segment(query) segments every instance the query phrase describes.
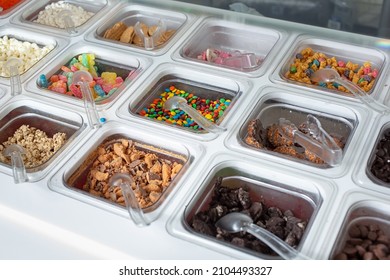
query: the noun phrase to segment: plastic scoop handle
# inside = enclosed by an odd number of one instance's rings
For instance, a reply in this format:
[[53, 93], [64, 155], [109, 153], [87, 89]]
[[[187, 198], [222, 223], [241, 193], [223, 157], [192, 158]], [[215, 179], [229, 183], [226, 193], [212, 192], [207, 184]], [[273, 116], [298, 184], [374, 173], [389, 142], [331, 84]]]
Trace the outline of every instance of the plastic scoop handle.
[[74, 22], [71, 17], [72, 13], [72, 12], [68, 10], [63, 10], [62, 13], [61, 17], [64, 23], [66, 31], [70, 34], [75, 34], [76, 32], [75, 26]]
[[187, 104], [187, 100], [182, 97], [178, 96], [174, 96], [165, 101], [164, 105], [164, 109], [169, 110], [173, 110], [178, 108], [182, 110], [187, 114], [200, 126], [204, 129], [209, 132], [218, 134], [223, 132], [226, 131], [226, 128], [216, 125], [207, 119], [202, 116], [198, 111]]
[[92, 128], [97, 128], [101, 126], [101, 124], [99, 121], [99, 116], [96, 109], [95, 103], [93, 99], [91, 91], [88, 83], [85, 82], [80, 84], [80, 86], [83, 96], [84, 105], [88, 119], [89, 122]]
[[380, 113], [385, 114], [389, 114], [390, 112], [390, 108], [385, 105], [380, 103], [360, 88], [360, 87], [349, 81], [340, 77], [334, 81], [342, 85], [346, 88], [370, 108]]
[[11, 95], [13, 96], [18, 95], [22, 93], [22, 89], [19, 71], [18, 67], [22, 64], [22, 60], [19, 58], [14, 57], [10, 57], [5, 64], [5, 67], [8, 68], [10, 74], [11, 90]]
[[333, 160], [334, 164], [331, 163], [333, 162], [328, 163], [331, 165], [336, 165], [340, 163], [342, 159], [342, 155], [343, 151], [340, 147], [331, 136], [327, 133], [325, 129], [323, 129], [321, 124], [319, 120], [311, 114], [307, 114], [307, 127], [309, 131], [310, 134], [317, 140], [324, 144], [324, 146], [328, 148], [334, 156]]
[[144, 48], [147, 50], [153, 50], [157, 45], [157, 43], [159, 39], [163, 34], [166, 30], [166, 26], [164, 22], [160, 20], [159, 21], [159, 22], [156, 28], [156, 29], [150, 37], [147, 33], [146, 35], [144, 31], [141, 27], [141, 23], [139, 21], [135, 24], [134, 29], [137, 35], [141, 38], [144, 43]]
[[80, 70], [73, 73], [72, 83], [75, 84], [79, 85], [82, 93], [85, 108], [88, 120], [90, 125], [93, 129], [96, 128], [101, 127], [101, 123], [99, 121], [99, 117], [94, 100], [92, 94], [89, 84], [89, 83], [93, 81], [93, 79], [90, 73], [86, 71], [82, 70]]
[[257, 59], [255, 54], [253, 53], [243, 53], [245, 54], [240, 54], [233, 56], [227, 58], [223, 60], [223, 64], [224, 64], [231, 67], [244, 69], [248, 69], [253, 68], [257, 66]]
[[125, 203], [130, 217], [136, 225], [140, 227], [149, 225], [150, 224], [146, 219], [143, 211], [139, 205], [138, 201], [131, 186], [133, 181], [130, 175], [122, 173], [116, 173], [111, 177], [109, 181], [109, 185], [114, 186], [118, 186], [120, 187], [125, 200]]
[[322, 127], [317, 125], [317, 122], [308, 124], [309, 130], [313, 137], [305, 134], [298, 130], [298, 129], [294, 124], [287, 120], [282, 117], [279, 121], [280, 128], [279, 130], [283, 136], [295, 143], [297, 143], [323, 160], [328, 164], [332, 166], [338, 165], [341, 161], [342, 157], [342, 150], [334, 141], [332, 137], [327, 134], [327, 132], [322, 129]]
[[259, 239], [263, 241], [278, 254], [284, 259], [289, 260], [299, 259], [304, 260], [309, 260], [310, 258], [288, 245], [282, 240], [272, 233], [265, 229], [260, 227], [253, 223], [248, 223], [242, 227], [242, 230], [247, 232], [253, 235]]
[[24, 148], [17, 144], [13, 144], [11, 145], [6, 147], [4, 151], [4, 155], [8, 157], [11, 157], [11, 162], [13, 173], [14, 181], [16, 184], [26, 182], [27, 180], [27, 176], [25, 166], [21, 155], [25, 153], [25, 152]]
[[254, 224], [252, 218], [246, 214], [242, 212], [230, 212], [219, 219], [215, 224], [216, 227], [221, 229], [224, 231], [231, 233], [247, 232], [247, 233], [251, 234], [271, 248], [283, 258], [286, 259], [309, 259], [307, 257], [289, 245], [284, 241], [274, 234], [266, 229]]
[[335, 82], [343, 86], [349, 90], [353, 95], [359, 99], [368, 107], [372, 109], [377, 112], [384, 114], [390, 114], [390, 108], [385, 105], [378, 102], [372, 96], [368, 94], [358, 86], [350, 81], [341, 77], [337, 71], [331, 68], [325, 68], [316, 71], [311, 75], [310, 79], [315, 82]]

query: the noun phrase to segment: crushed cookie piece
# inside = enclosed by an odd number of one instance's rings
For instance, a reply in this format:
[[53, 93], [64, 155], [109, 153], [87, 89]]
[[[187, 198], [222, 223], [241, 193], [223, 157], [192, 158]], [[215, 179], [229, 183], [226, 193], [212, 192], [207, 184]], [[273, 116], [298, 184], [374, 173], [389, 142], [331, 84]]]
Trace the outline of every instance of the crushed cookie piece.
[[121, 205], [125, 205], [125, 201], [120, 189], [110, 187], [108, 184], [110, 177], [117, 173], [126, 173], [132, 176], [133, 181], [132, 188], [141, 208], [146, 208], [156, 203], [162, 194], [171, 183], [175, 176], [179, 173], [183, 166], [184, 162], [178, 159], [176, 160], [171, 157], [167, 159], [155, 153], [142, 149], [138, 149], [136, 142], [123, 139], [116, 140], [101, 144], [96, 151], [96, 157], [93, 162], [86, 160], [85, 165], [92, 167], [88, 172], [86, 181], [82, 189], [94, 195], [105, 198]]
[[[247, 135], [244, 140], [246, 144], [258, 149], [263, 149], [290, 156], [294, 158], [310, 161], [312, 163], [321, 165], [326, 164], [322, 159], [317, 156], [311, 151], [290, 140], [290, 139], [282, 135], [279, 130], [281, 127], [277, 122], [266, 127], [264, 127], [259, 119], [254, 119], [249, 122], [247, 128]], [[345, 141], [342, 137], [330, 134], [330, 135], [338, 146], [343, 149], [345, 145]], [[298, 130], [306, 135], [310, 135], [306, 123], [303, 123], [298, 126]]]

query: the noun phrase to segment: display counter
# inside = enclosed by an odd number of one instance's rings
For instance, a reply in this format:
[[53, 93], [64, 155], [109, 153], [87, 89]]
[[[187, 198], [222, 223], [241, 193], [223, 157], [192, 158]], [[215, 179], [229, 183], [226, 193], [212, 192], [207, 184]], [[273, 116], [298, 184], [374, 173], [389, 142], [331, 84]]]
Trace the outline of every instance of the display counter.
[[[215, 226], [216, 221], [229, 212], [242, 212], [308, 257], [313, 259], [354, 258], [388, 258], [390, 201], [387, 137], [389, 124], [390, 41], [384, 39], [174, 1], [62, 1], [25, 1], [0, 13], [2, 48], [0, 87], [1, 173], [0, 199], [1, 259], [279, 259], [275, 253], [248, 233], [230, 234]], [[314, 81], [314, 73], [322, 68], [332, 68], [360, 89], [359, 98], [337, 81]], [[179, 96], [184, 101], [174, 108], [167, 108], [166, 100]], [[294, 128], [292, 137], [281, 132], [286, 122]], [[131, 175], [119, 183], [112, 179], [116, 173]], [[198, 121], [187, 107], [197, 110], [204, 122]], [[133, 196], [139, 203], [141, 210], [130, 202]], [[19, 58], [15, 67], [10, 61], [13, 56]], [[76, 72], [85, 75], [76, 79]], [[23, 146], [19, 151], [12, 144]], [[71, 5], [83, 7], [76, 10]]]

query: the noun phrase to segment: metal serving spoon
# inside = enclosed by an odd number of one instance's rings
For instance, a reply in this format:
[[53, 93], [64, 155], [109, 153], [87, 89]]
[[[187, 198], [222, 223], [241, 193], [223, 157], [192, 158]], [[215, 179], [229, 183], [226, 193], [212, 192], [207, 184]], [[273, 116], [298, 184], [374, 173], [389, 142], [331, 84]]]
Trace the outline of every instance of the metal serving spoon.
[[342, 78], [336, 70], [331, 68], [324, 68], [318, 70], [311, 74], [310, 79], [315, 82], [335, 82], [343, 86], [349, 90], [354, 96], [358, 98], [370, 108], [380, 113], [386, 114], [390, 114], [390, 108], [382, 104], [377, 101], [364, 91], [358, 86], [351, 82], [347, 80]]
[[252, 219], [248, 215], [238, 212], [233, 212], [224, 216], [216, 222], [216, 226], [226, 231], [231, 233], [235, 233], [243, 231], [247, 232], [251, 234], [266, 244], [284, 259], [288, 260], [297, 259], [302, 259], [309, 260], [310, 258], [303, 254], [298, 251], [290, 246], [278, 237], [267, 230], [254, 224]]

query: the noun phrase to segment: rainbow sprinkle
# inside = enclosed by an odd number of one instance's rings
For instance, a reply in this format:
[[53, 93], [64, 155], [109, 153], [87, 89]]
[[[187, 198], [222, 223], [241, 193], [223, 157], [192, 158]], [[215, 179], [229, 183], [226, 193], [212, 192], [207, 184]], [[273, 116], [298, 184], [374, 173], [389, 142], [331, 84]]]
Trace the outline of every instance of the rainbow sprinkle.
[[217, 99], [215, 100], [202, 98], [186, 91], [178, 89], [173, 85], [163, 91], [157, 98], [156, 97], [150, 105], [142, 109], [139, 113], [139, 115], [160, 121], [196, 130], [203, 130], [194, 120], [183, 111], [179, 109], [171, 110], [162, 109], [166, 100], [174, 96], [179, 96], [184, 98], [187, 100], [187, 104], [191, 106], [204, 116], [207, 119], [214, 123], [219, 119], [230, 104], [231, 100], [223, 98]]

